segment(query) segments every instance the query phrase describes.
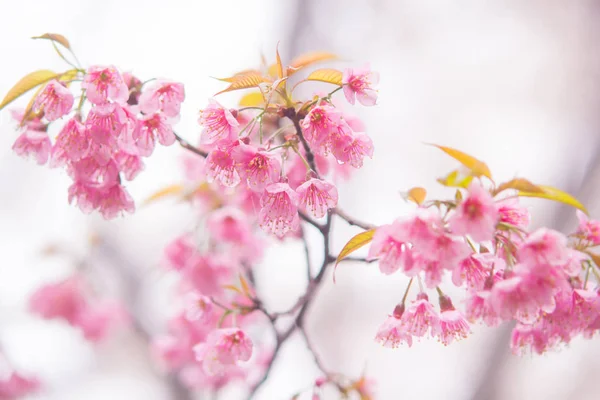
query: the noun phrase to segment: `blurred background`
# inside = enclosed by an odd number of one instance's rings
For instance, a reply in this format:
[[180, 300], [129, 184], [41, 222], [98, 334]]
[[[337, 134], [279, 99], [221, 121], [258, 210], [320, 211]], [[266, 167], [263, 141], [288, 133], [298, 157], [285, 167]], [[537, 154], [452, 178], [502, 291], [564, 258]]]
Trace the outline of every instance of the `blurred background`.
[[[84, 65], [114, 64], [141, 77], [166, 77], [186, 84], [186, 97], [177, 131], [194, 144], [198, 137], [197, 112], [223, 85], [209, 76], [227, 76], [239, 70], [259, 66], [261, 53], [272, 59], [278, 41], [284, 62], [305, 51], [331, 50], [353, 66], [368, 63], [381, 74], [379, 106], [370, 108], [356, 107], [349, 110], [362, 118], [375, 144], [375, 156], [340, 189], [340, 205], [349, 213], [376, 224], [386, 223], [408, 210], [399, 193], [415, 185], [426, 186], [433, 197], [444, 192], [434, 181], [456, 165], [425, 142], [457, 147], [486, 161], [498, 179], [509, 179], [517, 175], [564, 189], [578, 196], [596, 218], [600, 215], [599, 193], [600, 55], [598, 49], [600, 2], [592, 0], [463, 0], [379, 0], [135, 1], [1, 0], [0, 51], [2, 62], [0, 89], [2, 96], [23, 74], [40, 68], [57, 69], [62, 65], [49, 44], [28, 39], [52, 31], [66, 35]], [[161, 333], [174, 307], [173, 278], [160, 267], [163, 247], [192, 224], [189, 206], [167, 201], [138, 210], [134, 215], [107, 222], [96, 215], [86, 216], [67, 202], [68, 177], [63, 171], [42, 168], [10, 151], [16, 136], [8, 111], [0, 113], [0, 347], [16, 368], [40, 377], [47, 387], [31, 399], [94, 399], [133, 400], [194, 399], [179, 383], [156, 368], [148, 351], [146, 334]], [[329, 276], [308, 316], [308, 331], [327, 368], [357, 377], [363, 370], [376, 381], [376, 399], [597, 399], [600, 392], [600, 341], [576, 340], [566, 349], [541, 356], [514, 357], [508, 347], [509, 327], [493, 330], [476, 327], [470, 339], [445, 347], [431, 339], [390, 351], [373, 342], [375, 331], [402, 295], [406, 282], [401, 275], [383, 276], [375, 265], [346, 264], [338, 270], [335, 286]], [[40, 284], [70, 275], [76, 267], [74, 260], [88, 260], [97, 276], [97, 288], [124, 300], [138, 322], [137, 330], [125, 330], [94, 347], [62, 322], [40, 320], [26, 311], [27, 298]], [[256, 273], [268, 305], [283, 310], [305, 289], [302, 245], [286, 244], [271, 248]], [[258, 399], [287, 399], [300, 388], [309, 386], [319, 374], [299, 337], [289, 341]], [[147, 162], [146, 169], [128, 188], [138, 203], [160, 187], [182, 181], [182, 148], [160, 147]], [[566, 229], [574, 227], [574, 211], [538, 200], [531, 201], [534, 224]], [[335, 228], [334, 254], [356, 230], [338, 223]], [[40, 252], [51, 244], [69, 248], [74, 257], [46, 257]], [[240, 94], [226, 94], [220, 101], [234, 107]], [[89, 252], [92, 236], [102, 237], [104, 244]], [[237, 399], [235, 392], [221, 398]]]

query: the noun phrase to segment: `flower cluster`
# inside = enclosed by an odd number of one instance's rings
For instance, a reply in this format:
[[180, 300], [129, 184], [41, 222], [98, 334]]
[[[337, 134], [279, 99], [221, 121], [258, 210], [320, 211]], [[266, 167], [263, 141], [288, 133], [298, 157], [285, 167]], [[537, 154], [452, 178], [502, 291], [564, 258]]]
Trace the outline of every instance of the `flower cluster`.
[[[412, 215], [376, 229], [369, 251], [369, 258], [379, 260], [380, 271], [388, 275], [399, 270], [419, 283], [419, 292], [411, 304], [405, 305], [410, 283], [404, 298], [379, 329], [376, 339], [385, 346], [395, 347], [403, 343], [411, 345], [414, 337], [433, 336], [445, 344], [464, 338], [471, 332], [470, 324], [480, 321], [492, 327], [504, 321], [516, 321], [511, 344], [514, 353], [527, 349], [541, 353], [562, 343], [567, 343], [576, 335], [590, 336], [600, 328], [600, 293], [597, 279], [590, 279], [590, 274], [599, 279], [597, 256], [589, 250], [599, 244], [600, 222], [590, 219], [578, 209], [580, 223], [578, 231], [568, 236], [546, 228], [529, 231], [529, 211], [519, 204], [517, 197], [504, 195], [508, 189], [523, 187], [523, 180], [514, 180], [507, 185], [486, 189], [482, 180], [473, 180], [469, 185], [457, 190], [456, 200], [423, 202]], [[449, 296], [441, 290], [445, 275], [450, 275], [452, 285], [465, 288], [464, 311], [456, 310]], [[430, 301], [425, 288], [436, 289], [439, 300], [439, 312]]]
[[[177, 122], [180, 106], [185, 96], [182, 84], [169, 81], [156, 81], [145, 85], [130, 74], [122, 74], [113, 66], [94, 66], [85, 70], [78, 70], [58, 76], [43, 86], [33, 101], [32, 107], [24, 113], [14, 113], [14, 117], [19, 123], [20, 134], [13, 147], [18, 155], [34, 157], [39, 164], [49, 163], [51, 167], [64, 166], [73, 182], [68, 191], [69, 201], [76, 202], [81, 210], [87, 213], [97, 209], [105, 218], [113, 218], [124, 212], [134, 212], [133, 200], [123, 185], [123, 180], [133, 180], [144, 167], [142, 157], [151, 156], [157, 142], [166, 146], [173, 144], [175, 140], [172, 125]], [[77, 106], [73, 107], [75, 98], [69, 87], [81, 80], [81, 90]], [[53, 141], [48, 134], [50, 125], [58, 123], [61, 118], [65, 120]]]

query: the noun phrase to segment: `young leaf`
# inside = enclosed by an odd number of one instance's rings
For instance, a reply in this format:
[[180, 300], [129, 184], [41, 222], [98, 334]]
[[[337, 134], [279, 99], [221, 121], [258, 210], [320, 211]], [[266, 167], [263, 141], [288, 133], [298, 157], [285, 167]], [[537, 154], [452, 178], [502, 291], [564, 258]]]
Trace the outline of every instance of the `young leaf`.
[[288, 76], [292, 74], [305, 67], [318, 62], [336, 59], [339, 58], [334, 54], [326, 52], [310, 52], [302, 55], [292, 60], [287, 72]]
[[239, 102], [239, 106], [242, 107], [259, 107], [264, 105], [265, 101], [262, 92], [258, 91], [260, 92], [254, 92], [248, 93], [243, 96], [242, 97]]
[[180, 184], [173, 184], [161, 189], [154, 193], [142, 202], [142, 206], [145, 206], [149, 204], [153, 203], [166, 197], [180, 195], [184, 193], [184, 186]]
[[581, 210], [586, 214], [588, 214], [587, 210], [582, 203], [573, 196], [565, 192], [551, 186], [541, 185], [536, 186], [544, 191], [542, 192], [534, 192], [520, 191], [518, 194], [519, 196], [528, 197], [548, 199], [566, 204]]
[[276, 64], [277, 68], [276, 70], [277, 74], [277, 78], [281, 79], [282, 78], [284, 77], [283, 66], [280, 55], [278, 50], [278, 46], [279, 44], [278, 42], [276, 49]]
[[242, 291], [240, 289], [233, 285], [223, 285], [222, 288], [226, 290], [230, 290], [235, 292], [239, 294], [242, 294]]
[[470, 175], [465, 177], [459, 176], [459, 170], [454, 170], [445, 177], [443, 178], [438, 178], [437, 181], [441, 184], [445, 186], [452, 187], [467, 188], [471, 182], [474, 176]]
[[306, 79], [307, 80], [319, 81], [333, 84], [341, 86], [342, 84], [342, 72], [338, 70], [325, 68], [326, 69], [318, 69], [312, 72]]
[[357, 234], [348, 241], [339, 254], [336, 260], [333, 278], [335, 283], [335, 269], [340, 262], [350, 254], [355, 251], [362, 247], [371, 242], [373, 237], [375, 233], [375, 229], [371, 229]]
[[55, 42], [60, 44], [69, 50], [71, 50], [69, 41], [63, 35], [52, 33], [47, 33], [40, 36], [32, 37], [32, 39], [47, 39]]
[[240, 283], [243, 293], [248, 297], [252, 297], [252, 291], [248, 283], [245, 278], [241, 273], [239, 276], [239, 279]]
[[262, 75], [261, 71], [253, 69], [249, 69], [238, 72], [232, 76], [227, 78], [215, 78], [215, 79], [226, 82], [232, 83], [240, 79], [240, 77], [247, 75]]
[[458, 161], [470, 170], [473, 175], [477, 177], [484, 176], [492, 180], [491, 173], [487, 165], [483, 162], [465, 153], [455, 149], [448, 147], [431, 144], [438, 148]]
[[50, 70], [38, 70], [27, 75], [17, 82], [9, 91], [0, 104], [0, 111], [6, 106], [11, 103], [25, 93], [43, 83], [50, 81], [60, 75]]
[[425, 188], [419, 187], [415, 187], [411, 189], [410, 189], [407, 194], [407, 200], [409, 200], [419, 205], [423, 203], [426, 197], [427, 192]]
[[495, 195], [505, 190], [510, 189], [514, 189], [525, 192], [534, 193], [544, 193], [544, 190], [542, 188], [523, 178], [516, 178], [507, 182], [500, 184], [494, 192], [494, 196]]
[[258, 73], [254, 72], [249, 72], [249, 73], [237, 75], [231, 78], [225, 78], [227, 79], [231, 79], [229, 87], [222, 91], [217, 93], [217, 95], [223, 93], [231, 91], [249, 88], [258, 87], [262, 83], [266, 82], [270, 82], [270, 79], [265, 77]]

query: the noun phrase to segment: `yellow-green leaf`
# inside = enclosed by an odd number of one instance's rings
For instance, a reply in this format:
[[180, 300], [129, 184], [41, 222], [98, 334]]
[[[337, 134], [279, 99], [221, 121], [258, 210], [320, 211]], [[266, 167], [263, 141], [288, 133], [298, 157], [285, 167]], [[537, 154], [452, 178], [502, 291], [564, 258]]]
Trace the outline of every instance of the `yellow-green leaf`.
[[520, 191], [532, 193], [544, 193], [544, 190], [537, 185], [534, 184], [528, 180], [523, 178], [516, 178], [507, 182], [500, 184], [494, 192], [494, 196], [495, 195], [505, 190], [510, 189], [514, 189]]
[[342, 84], [342, 72], [338, 70], [334, 69], [325, 68], [323, 69], [318, 69], [309, 74], [309, 75], [306, 79], [308, 80], [325, 82], [341, 86]]
[[142, 202], [142, 207], [167, 197], [178, 196], [184, 194], [185, 187], [180, 184], [173, 184], [159, 190], [154, 193]]
[[243, 292], [246, 296], [251, 297], [252, 297], [252, 292], [250, 287], [244, 276], [241, 274], [240, 273], [239, 278], [240, 284]]
[[458, 170], [454, 170], [445, 177], [436, 179], [439, 183], [445, 186], [452, 187], [467, 188], [473, 179], [473, 175], [464, 176], [460, 176]]
[[597, 254], [590, 251], [586, 251], [585, 254], [587, 254], [598, 267], [600, 268], [600, 255]]
[[490, 170], [487, 165], [483, 162], [463, 152], [449, 147], [432, 144], [434, 146], [438, 148], [458, 161], [470, 170], [473, 175], [477, 177], [482, 176], [492, 179]]
[[240, 74], [233, 76], [235, 77], [220, 79], [231, 83], [229, 87], [222, 91], [217, 93], [217, 95], [223, 93], [231, 91], [249, 88], [258, 87], [262, 83], [271, 81], [269, 78], [262, 76], [262, 74], [255, 72], [250, 72], [246, 73]]
[[32, 39], [47, 39], [58, 43], [70, 50], [71, 50], [69, 41], [63, 35], [52, 33], [47, 33], [40, 36], [32, 37]]
[[589, 213], [582, 203], [573, 196], [559, 189], [555, 188], [551, 186], [541, 185], [535, 185], [539, 188], [544, 192], [534, 192], [520, 191], [517, 195], [524, 197], [528, 197], [548, 199], [566, 204], [576, 208], [587, 214]]
[[333, 277], [335, 282], [335, 269], [340, 262], [349, 255], [360, 248], [371, 242], [375, 233], [375, 229], [371, 229], [357, 234], [348, 241], [339, 254], [336, 260]]
[[298, 57], [293, 60], [288, 68], [288, 76], [305, 67], [318, 62], [337, 59], [338, 58], [335, 54], [327, 52], [311, 52], [302, 55]]
[[0, 104], [0, 110], [18, 98], [25, 93], [43, 83], [50, 81], [58, 76], [55, 72], [48, 70], [38, 70], [27, 75], [17, 82], [9, 91]]
[[419, 205], [423, 203], [426, 197], [427, 193], [426, 189], [421, 187], [414, 187], [409, 190], [407, 194], [407, 200], [409, 200]]
[[233, 291], [237, 293], [242, 294], [242, 291], [240, 289], [233, 285], [223, 285], [222, 288], [224, 289]]
[[242, 97], [239, 102], [239, 106], [242, 107], [259, 107], [264, 105], [265, 101], [262, 92], [258, 91], [259, 92], [254, 92], [248, 93], [243, 96]]
[[276, 66], [277, 78], [281, 79], [282, 78], [284, 77], [283, 66], [280, 55], [278, 49], [278, 45], [280, 44], [277, 44], [276, 51]]

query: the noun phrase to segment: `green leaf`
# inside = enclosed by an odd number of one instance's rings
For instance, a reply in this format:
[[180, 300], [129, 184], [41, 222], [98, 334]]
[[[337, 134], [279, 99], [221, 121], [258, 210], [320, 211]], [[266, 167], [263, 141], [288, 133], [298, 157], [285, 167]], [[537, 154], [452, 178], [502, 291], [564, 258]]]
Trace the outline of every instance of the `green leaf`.
[[263, 92], [257, 91], [259, 92], [251, 92], [246, 94], [240, 99], [239, 104], [240, 107], [259, 107], [264, 105], [265, 101], [264, 97], [262, 93]]
[[487, 165], [483, 162], [463, 152], [449, 147], [441, 146], [434, 144], [430, 144], [433, 146], [438, 148], [458, 161], [463, 165], [469, 169], [473, 175], [477, 177], [482, 176], [492, 179], [490, 170]]
[[334, 84], [340, 86], [342, 85], [342, 72], [338, 70], [334, 69], [325, 68], [323, 69], [318, 69], [309, 74], [306, 80], [319, 81]]
[[9, 104], [30, 90], [61, 75], [49, 70], [38, 70], [27, 75], [17, 82], [8, 92], [0, 104], [0, 111]]
[[444, 178], [438, 178], [437, 181], [441, 184], [445, 186], [452, 187], [467, 188], [473, 179], [473, 175], [469, 175], [465, 177], [459, 175], [459, 171], [455, 170], [450, 173]]
[[587, 210], [581, 202], [573, 196], [559, 189], [555, 188], [551, 186], [541, 185], [535, 185], [539, 188], [544, 192], [534, 192], [520, 191], [517, 195], [524, 197], [529, 197], [546, 199], [555, 201], [563, 203], [569, 205], [578, 209], [582, 211], [586, 214], [588, 214]]
[[376, 229], [371, 229], [357, 234], [348, 241], [339, 254], [336, 260], [333, 277], [335, 283], [335, 270], [340, 262], [349, 255], [360, 248], [371, 242], [375, 233]]

